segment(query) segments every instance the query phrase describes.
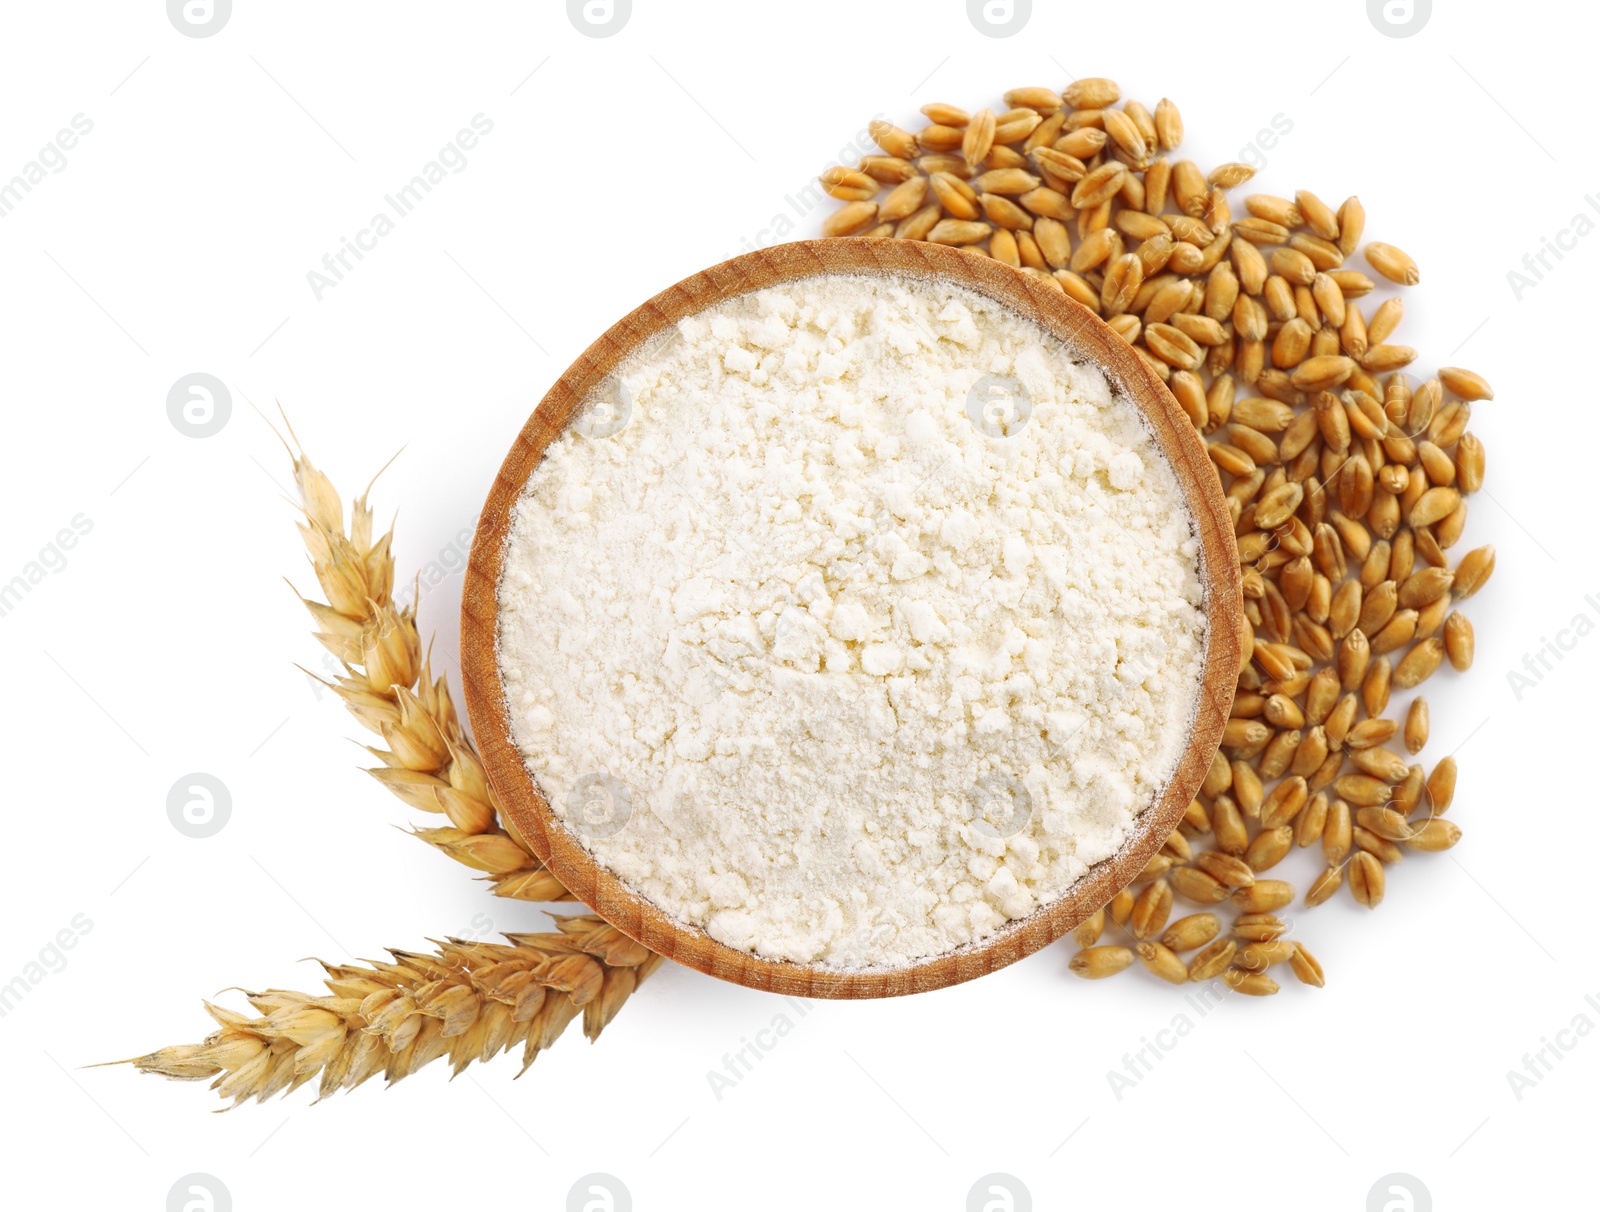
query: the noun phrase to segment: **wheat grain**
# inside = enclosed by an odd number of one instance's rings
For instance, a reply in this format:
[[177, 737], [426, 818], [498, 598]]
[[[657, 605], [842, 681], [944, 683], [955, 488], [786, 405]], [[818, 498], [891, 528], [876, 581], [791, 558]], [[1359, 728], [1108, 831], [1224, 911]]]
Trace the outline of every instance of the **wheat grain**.
[[920, 112], [932, 123], [955, 127], [965, 126], [971, 118], [968, 112], [956, 106], [940, 103], [931, 103], [920, 108]]
[[1494, 393], [1487, 380], [1477, 373], [1459, 367], [1441, 367], [1438, 372], [1441, 384], [1463, 400], [1471, 401], [1493, 399]]
[[1289, 958], [1290, 968], [1302, 983], [1320, 988], [1325, 986], [1325, 975], [1321, 965], [1303, 943], [1295, 942], [1293, 954]]
[[1135, 939], [1143, 940], [1158, 936], [1165, 927], [1171, 911], [1173, 896], [1172, 886], [1164, 878], [1156, 878], [1136, 898], [1128, 924], [1129, 931]]
[[1419, 694], [1408, 707], [1405, 719], [1403, 741], [1408, 752], [1414, 755], [1420, 753], [1427, 743], [1430, 729], [1430, 713], [1427, 699]]
[[1383, 898], [1385, 887], [1385, 878], [1382, 866], [1378, 859], [1363, 849], [1355, 853], [1349, 865], [1351, 893], [1356, 902], [1370, 909], [1375, 908]]
[[1122, 971], [1132, 963], [1134, 958], [1133, 951], [1125, 947], [1109, 945], [1084, 948], [1069, 961], [1069, 969], [1078, 976], [1092, 980], [1102, 979]]
[[1272, 912], [1287, 906], [1294, 899], [1294, 889], [1288, 882], [1279, 880], [1255, 880], [1253, 884], [1236, 889], [1232, 897], [1233, 903], [1244, 913]]
[[990, 236], [992, 229], [989, 223], [979, 221], [967, 221], [952, 219], [941, 219], [931, 229], [925, 238], [931, 243], [953, 245], [974, 245]]
[[1265, 996], [1276, 994], [1279, 990], [1278, 983], [1264, 973], [1245, 971], [1239, 968], [1228, 968], [1222, 974], [1225, 983], [1236, 992], [1252, 996]]
[[1213, 913], [1200, 913], [1187, 916], [1171, 924], [1161, 936], [1160, 941], [1167, 948], [1175, 952], [1191, 950], [1204, 946], [1217, 937], [1221, 930], [1221, 920]]
[[1239, 950], [1235, 963], [1242, 971], [1261, 972], [1274, 965], [1290, 961], [1295, 953], [1296, 943], [1281, 938], [1267, 941], [1248, 943]]
[[1162, 979], [1174, 984], [1185, 984], [1189, 979], [1187, 966], [1174, 952], [1161, 943], [1152, 940], [1138, 943], [1135, 949], [1138, 957], [1147, 970]]
[[830, 215], [824, 220], [823, 229], [825, 236], [842, 236], [858, 234], [876, 221], [878, 205], [869, 201], [854, 201]]
[[1452, 847], [1460, 840], [1461, 830], [1455, 823], [1436, 818], [1423, 823], [1404, 843], [1411, 849], [1427, 852], [1443, 851]]
[[1420, 280], [1420, 274], [1415, 261], [1402, 250], [1393, 245], [1380, 242], [1369, 242], [1362, 250], [1369, 265], [1384, 277], [1400, 285], [1416, 285]]
[[1087, 917], [1073, 930], [1073, 938], [1080, 948], [1087, 948], [1093, 946], [1103, 934], [1107, 917], [1106, 911], [1103, 907]]
[[1233, 923], [1233, 933], [1248, 942], [1257, 942], [1274, 940], [1282, 937], [1288, 931], [1288, 924], [1275, 914], [1267, 912], [1241, 914]]

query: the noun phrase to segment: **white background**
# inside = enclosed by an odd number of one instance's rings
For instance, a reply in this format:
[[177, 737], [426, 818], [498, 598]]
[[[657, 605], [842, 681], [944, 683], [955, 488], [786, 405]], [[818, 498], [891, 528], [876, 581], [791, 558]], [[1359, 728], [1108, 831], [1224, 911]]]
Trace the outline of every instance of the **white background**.
[[[11, 788], [0, 894], [0, 984], [18, 974], [80, 913], [93, 927], [0, 1023], [5, 1059], [8, 1206], [160, 1209], [179, 1175], [215, 1175], [240, 1210], [363, 1205], [561, 1208], [580, 1174], [615, 1174], [640, 1208], [962, 1207], [979, 1175], [1013, 1174], [1042, 1209], [1108, 1204], [1361, 1209], [1375, 1179], [1398, 1170], [1422, 1179], [1438, 1208], [1540, 1206], [1589, 1179], [1600, 1038], [1579, 1035], [1551, 1074], [1516, 1098], [1505, 1075], [1580, 1015], [1600, 1025], [1600, 975], [1588, 896], [1597, 639], [1585, 638], [1520, 701], [1506, 674], [1580, 612], [1600, 621], [1593, 518], [1595, 422], [1587, 336], [1600, 239], [1584, 239], [1518, 302], [1506, 273], [1591, 206], [1593, 33], [1554, 5], [1442, 4], [1415, 38], [1380, 36], [1360, 1], [1266, 6], [1043, 4], [1016, 37], [981, 37], [959, 1], [788, 5], [640, 0], [618, 36], [580, 36], [559, 3], [400, 4], [238, 0], [227, 26], [208, 39], [180, 36], [157, 1], [8, 5], [0, 45], [0, 179], [10, 178], [80, 112], [94, 128], [0, 223], [4, 415], [0, 581], [20, 573], [76, 514], [94, 527], [0, 624]], [[1423, 266], [1398, 338], [1423, 350], [1419, 369], [1465, 363], [1490, 377], [1500, 396], [1474, 413], [1490, 466], [1462, 547], [1497, 544], [1499, 573], [1468, 609], [1478, 628], [1477, 667], [1430, 682], [1435, 759], [1460, 747], [1462, 844], [1450, 855], [1408, 855], [1371, 914], [1342, 895], [1297, 923], [1330, 979], [1198, 1015], [1178, 991], [1136, 971], [1097, 985], [1070, 976], [1065, 942], [983, 981], [903, 1001], [817, 1005], [746, 1079], [717, 1100], [706, 1075], [785, 1007], [777, 999], [666, 966], [591, 1049], [574, 1030], [518, 1083], [509, 1058], [447, 1082], [444, 1067], [311, 1106], [312, 1091], [216, 1116], [206, 1087], [81, 1066], [203, 1036], [201, 1000], [230, 985], [317, 987], [303, 956], [361, 957], [447, 934], [541, 928], [535, 907], [502, 900], [398, 828], [417, 817], [359, 773], [358, 726], [293, 667], [322, 660], [285, 577], [312, 586], [283, 495], [287, 458], [252, 407], [282, 401], [315, 458], [350, 496], [402, 446], [374, 494], [382, 517], [398, 509], [401, 576], [447, 550], [474, 518], [502, 454], [546, 387], [593, 337], [653, 292], [740, 249], [879, 112], [912, 126], [921, 103], [994, 104], [1008, 86], [1065, 84], [1070, 75], [1109, 74], [1145, 103], [1175, 98], [1202, 166], [1236, 158], [1278, 114], [1293, 122], [1250, 190], [1364, 199], [1370, 236], [1404, 246]], [[454, 174], [320, 302], [305, 276], [479, 112], [495, 126]], [[232, 790], [233, 818], [215, 838], [182, 837], [166, 820], [167, 788], [189, 771], [212, 772]], [[196, 441], [167, 421], [166, 391], [192, 370], [227, 382], [235, 409], [219, 435]], [[423, 623], [454, 676], [458, 576], [423, 599]], [[1119, 1100], [1106, 1074], [1158, 1038], [1174, 1046]], [[1182, 1012], [1194, 1031], [1157, 1037]]]

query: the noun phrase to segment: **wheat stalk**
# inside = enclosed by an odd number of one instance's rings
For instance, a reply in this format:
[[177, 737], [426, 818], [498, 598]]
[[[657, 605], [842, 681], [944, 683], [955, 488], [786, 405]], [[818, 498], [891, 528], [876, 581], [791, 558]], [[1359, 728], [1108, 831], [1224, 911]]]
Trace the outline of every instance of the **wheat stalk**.
[[415, 607], [398, 607], [393, 598], [392, 529], [374, 540], [373, 517], [365, 492], [352, 503], [348, 532], [340, 494], [304, 453], [289, 448], [304, 521], [298, 525], [325, 602], [300, 597], [317, 624], [316, 638], [345, 666], [345, 674], [335, 680], [317, 679], [334, 691], [363, 726], [382, 737], [386, 747], [367, 747], [382, 764], [368, 772], [409, 806], [447, 817], [447, 826], [416, 828], [413, 834], [463, 864], [485, 872], [497, 896], [540, 902], [569, 901], [576, 899], [534, 855], [504, 813], [471, 742], [460, 725], [445, 677], [433, 675], [416, 627]]
[[[506, 934], [510, 945], [447, 939], [432, 954], [391, 950], [392, 962], [324, 966], [329, 997], [284, 990], [245, 992], [259, 1019], [205, 1003], [218, 1028], [201, 1043], [168, 1047], [122, 1063], [178, 1080], [205, 1080], [234, 1104], [296, 1089], [319, 1076], [320, 1097], [359, 1085], [381, 1071], [391, 1083], [446, 1055], [455, 1071], [521, 1044], [525, 1069], [581, 1012], [585, 1036], [593, 1041], [662, 958], [593, 915], [553, 916], [557, 933]], [[352, 503], [348, 532], [339, 493], [302, 451], [290, 450], [304, 520], [299, 527], [325, 601], [300, 598], [317, 621], [317, 637], [345, 666], [345, 675], [327, 684], [387, 748], [368, 747], [382, 764], [369, 772], [410, 806], [447, 817], [449, 826], [416, 829], [415, 834], [465, 865], [487, 872], [497, 895], [538, 902], [575, 899], [530, 851], [505, 819], [473, 746], [461, 728], [444, 676], [433, 677], [415, 623], [415, 609], [393, 602], [392, 530], [375, 539], [366, 492]]]
[[581, 1012], [585, 1037], [595, 1040], [630, 994], [663, 960], [595, 916], [554, 916], [559, 933], [507, 934], [508, 944], [447, 939], [430, 953], [390, 950], [392, 962], [325, 963], [327, 996], [273, 989], [245, 994], [260, 1018], [205, 1003], [218, 1028], [201, 1043], [168, 1047], [123, 1063], [176, 1080], [207, 1080], [232, 1105], [294, 1090], [317, 1077], [320, 1097], [354, 1088], [381, 1072], [390, 1084], [445, 1056], [455, 1072], [521, 1044], [524, 1071]]

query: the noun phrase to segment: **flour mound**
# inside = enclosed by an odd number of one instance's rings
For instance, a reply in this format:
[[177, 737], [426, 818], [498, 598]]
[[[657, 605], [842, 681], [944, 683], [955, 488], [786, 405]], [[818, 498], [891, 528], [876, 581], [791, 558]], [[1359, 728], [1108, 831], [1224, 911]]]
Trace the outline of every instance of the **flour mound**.
[[1206, 646], [1198, 543], [1175, 477], [1133, 404], [1038, 326], [981, 295], [919, 280], [827, 275], [743, 296], [691, 317], [620, 369], [597, 410], [552, 443], [514, 510], [500, 591], [499, 657], [516, 744], [553, 809], [601, 864], [666, 913], [754, 955], [844, 969], [903, 966], [984, 938], [1059, 897], [1118, 847], [1173, 774], [1190, 730]]

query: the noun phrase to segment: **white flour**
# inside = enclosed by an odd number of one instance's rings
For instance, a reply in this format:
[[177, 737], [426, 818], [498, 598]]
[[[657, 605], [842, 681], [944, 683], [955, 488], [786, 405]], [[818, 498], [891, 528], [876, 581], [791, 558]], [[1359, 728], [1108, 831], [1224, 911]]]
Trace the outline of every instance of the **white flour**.
[[[1186, 743], [1206, 641], [1197, 545], [1176, 479], [1133, 406], [1034, 324], [976, 293], [914, 281], [827, 275], [743, 297], [681, 322], [676, 335], [621, 368], [624, 387], [551, 445], [515, 510], [500, 591], [499, 654], [517, 745], [554, 810], [607, 869], [667, 913], [755, 955], [842, 968], [901, 966], [982, 938], [1056, 898], [1113, 852], [1171, 775]], [[1031, 400], [1031, 414], [995, 421], [980, 405], [1007, 396]]]

